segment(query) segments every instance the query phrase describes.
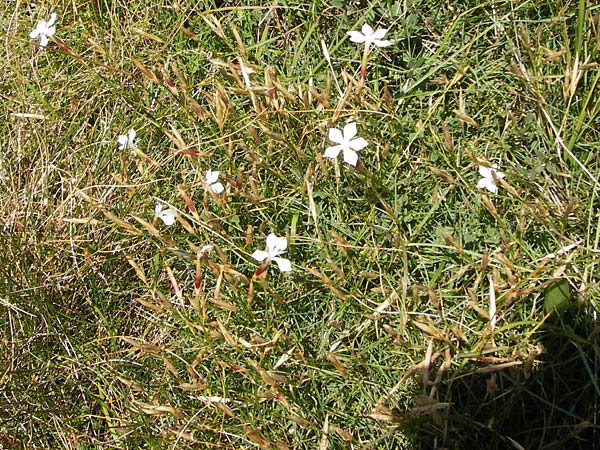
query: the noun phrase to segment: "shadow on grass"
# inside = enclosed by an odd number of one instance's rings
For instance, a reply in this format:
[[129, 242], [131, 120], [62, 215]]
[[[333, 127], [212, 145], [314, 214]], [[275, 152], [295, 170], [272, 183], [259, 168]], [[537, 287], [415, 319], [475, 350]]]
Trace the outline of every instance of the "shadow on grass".
[[562, 322], [545, 326], [540, 339], [544, 351], [538, 358], [533, 370], [527, 375], [524, 365], [487, 374], [475, 373], [454, 373], [439, 386], [439, 401], [451, 405], [438, 416], [423, 416], [410, 426], [416, 449], [523, 449], [532, 450], [585, 449], [600, 449], [600, 425], [597, 418], [600, 399], [597, 376], [600, 360], [600, 352], [589, 335], [594, 332], [592, 322], [576, 318], [572, 327]]

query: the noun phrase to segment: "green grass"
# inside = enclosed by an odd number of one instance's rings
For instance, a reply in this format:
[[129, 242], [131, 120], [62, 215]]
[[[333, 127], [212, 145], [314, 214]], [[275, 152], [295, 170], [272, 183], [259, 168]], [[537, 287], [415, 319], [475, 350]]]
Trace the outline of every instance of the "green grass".
[[[599, 97], [600, 8], [587, 1], [383, 2], [308, 1], [304, 2], [177, 2], [151, 2], [41, 2], [33, 11], [22, 2], [7, 2], [0, 12], [4, 41], [0, 70], [3, 149], [0, 153], [0, 300], [0, 448], [259, 448], [266, 449], [593, 448], [599, 437], [596, 412], [600, 399], [597, 336], [600, 166], [596, 157], [600, 140]], [[329, 127], [341, 128], [352, 119], [368, 143], [356, 168], [324, 157]], [[293, 272], [284, 275], [273, 263], [261, 274], [251, 253], [264, 247], [268, 233], [286, 236]], [[394, 46], [370, 49], [365, 80], [359, 78], [363, 47], [349, 41], [346, 31], [359, 29], [364, 22], [388, 29]], [[505, 175], [497, 195], [476, 188], [479, 166], [495, 163]], [[58, 30], [46, 49], [39, 49], [28, 33], [55, 10]], [[157, 198], [178, 210], [178, 222], [169, 228], [153, 216]], [[209, 194], [203, 177], [207, 169], [220, 170], [225, 194]], [[139, 139], [135, 151], [118, 149], [117, 138], [134, 127]], [[215, 248], [204, 258], [195, 255], [207, 243]], [[567, 294], [552, 288], [568, 280]], [[489, 318], [495, 298], [495, 321]]]

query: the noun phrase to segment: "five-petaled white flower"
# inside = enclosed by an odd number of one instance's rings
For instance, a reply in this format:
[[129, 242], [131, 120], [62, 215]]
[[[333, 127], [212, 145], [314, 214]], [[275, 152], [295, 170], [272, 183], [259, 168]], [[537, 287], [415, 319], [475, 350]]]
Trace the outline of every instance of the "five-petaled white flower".
[[350, 41], [357, 43], [364, 43], [366, 52], [369, 48], [372, 43], [373, 44], [378, 47], [386, 47], [392, 45], [392, 42], [388, 40], [383, 40], [389, 29], [380, 28], [375, 31], [372, 27], [365, 23], [362, 27], [361, 31], [350, 31], [346, 33], [350, 36]]
[[224, 187], [222, 183], [218, 182], [218, 178], [220, 173], [221, 172], [217, 171], [208, 170], [205, 174], [206, 181], [209, 186], [214, 193], [218, 195], [224, 191]]
[[343, 131], [333, 128], [329, 128], [329, 139], [338, 145], [328, 147], [325, 151], [323, 156], [336, 159], [338, 155], [343, 150], [343, 157], [345, 162], [354, 166], [356, 166], [358, 159], [358, 152], [366, 147], [368, 143], [365, 139], [358, 137], [360, 138], [353, 139], [357, 132], [357, 126], [355, 122], [352, 122], [345, 125]]
[[118, 150], [124, 150], [135, 146], [137, 142], [136, 133], [135, 129], [130, 129], [128, 133], [128, 135], [119, 135], [118, 137], [118, 141], [120, 145]]
[[267, 262], [272, 260], [276, 262], [281, 272], [288, 272], [292, 271], [291, 263], [289, 259], [277, 257], [286, 251], [287, 245], [287, 240], [285, 236], [281, 237], [277, 237], [273, 232], [267, 236], [266, 243], [267, 251], [257, 250], [251, 255], [254, 259], [261, 263], [267, 259]]
[[497, 195], [498, 191], [497, 180], [504, 178], [505, 174], [501, 172], [497, 171], [498, 165], [494, 163], [491, 167], [479, 166], [479, 172], [482, 178], [478, 181], [477, 188], [484, 188], [493, 193]]
[[169, 207], [166, 207], [160, 203], [157, 203], [155, 207], [155, 216], [163, 221], [166, 226], [170, 226], [174, 224], [176, 220], [176, 211]]
[[32, 30], [30, 34], [30, 38], [34, 39], [39, 37], [40, 41], [39, 45], [42, 49], [48, 45], [49, 38], [55, 34], [56, 28], [54, 25], [57, 15], [56, 13], [52, 13], [48, 21], [39, 21], [35, 29]]
[[209, 254], [213, 249], [214, 248], [213, 245], [209, 245], [204, 245], [199, 251], [198, 249], [197, 255], [198, 257], [202, 257]]

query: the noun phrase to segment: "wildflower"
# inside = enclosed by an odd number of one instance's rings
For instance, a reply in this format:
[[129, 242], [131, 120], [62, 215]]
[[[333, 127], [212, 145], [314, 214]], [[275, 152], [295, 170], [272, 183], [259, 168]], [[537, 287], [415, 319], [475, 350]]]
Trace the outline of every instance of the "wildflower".
[[369, 48], [371, 44], [373, 44], [378, 47], [387, 47], [393, 44], [388, 40], [383, 40], [383, 39], [387, 33], [388, 29], [381, 28], [374, 31], [372, 27], [365, 23], [362, 27], [361, 31], [350, 31], [346, 33], [350, 36], [350, 41], [357, 43], [364, 43], [365, 47], [365, 53]]
[[166, 226], [170, 226], [174, 224], [176, 220], [176, 211], [169, 207], [164, 207], [161, 203], [157, 203], [155, 207], [155, 216], [163, 221]]
[[118, 150], [124, 150], [135, 146], [137, 142], [136, 133], [135, 129], [130, 129], [128, 133], [128, 135], [119, 135], [118, 137], [118, 141], [120, 145]]
[[336, 159], [338, 155], [343, 150], [343, 157], [345, 162], [354, 166], [356, 166], [358, 159], [358, 152], [366, 147], [368, 143], [365, 139], [361, 138], [352, 139], [357, 133], [357, 126], [355, 122], [352, 122], [345, 125], [343, 131], [333, 128], [329, 128], [329, 139], [338, 145], [328, 147], [325, 151], [323, 156]]
[[228, 398], [217, 396], [198, 396], [194, 398], [207, 403], [222, 403], [220, 404], [229, 403], [231, 400]]
[[35, 29], [32, 30], [29, 36], [32, 39], [40, 38], [40, 42], [39, 44], [40, 48], [44, 48], [48, 45], [49, 38], [55, 34], [56, 28], [54, 25], [57, 15], [56, 13], [52, 13], [48, 21], [39, 21]]
[[484, 188], [492, 193], [497, 194], [498, 192], [497, 180], [504, 178], [505, 174], [501, 172], [497, 171], [498, 165], [494, 163], [491, 167], [479, 166], [479, 172], [482, 177], [477, 184], [478, 189]]
[[222, 183], [218, 182], [218, 178], [220, 173], [221, 172], [217, 171], [208, 170], [205, 175], [206, 181], [209, 186], [214, 193], [218, 195], [224, 191], [224, 187]]
[[197, 252], [197, 256], [200, 257], [207, 255], [213, 250], [213, 245], [205, 245]]
[[281, 272], [290, 272], [292, 269], [290, 260], [289, 259], [277, 257], [284, 253], [287, 247], [287, 241], [285, 237], [277, 237], [273, 232], [267, 236], [266, 243], [267, 251], [257, 250], [251, 255], [254, 259], [261, 263], [266, 260], [268, 262], [272, 260], [276, 262]]

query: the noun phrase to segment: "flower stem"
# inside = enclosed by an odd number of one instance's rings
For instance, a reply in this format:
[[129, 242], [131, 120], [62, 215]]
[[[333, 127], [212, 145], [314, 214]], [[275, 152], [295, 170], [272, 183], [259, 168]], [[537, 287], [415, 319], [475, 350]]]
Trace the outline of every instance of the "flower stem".
[[361, 63], [360, 71], [360, 75], [359, 78], [362, 83], [365, 79], [366, 75], [366, 71], [368, 58], [368, 54], [369, 50], [368, 46], [365, 46]]

